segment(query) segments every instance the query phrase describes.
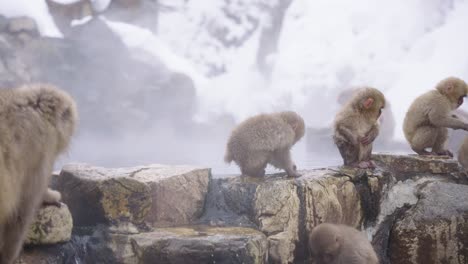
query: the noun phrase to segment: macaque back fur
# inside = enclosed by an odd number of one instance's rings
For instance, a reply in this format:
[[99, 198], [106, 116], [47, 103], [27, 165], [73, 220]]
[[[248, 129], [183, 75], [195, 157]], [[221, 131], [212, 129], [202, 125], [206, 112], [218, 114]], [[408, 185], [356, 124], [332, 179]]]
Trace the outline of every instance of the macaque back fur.
[[379, 264], [378, 258], [372, 246], [364, 234], [360, 232], [356, 229], [349, 226], [336, 224], [322, 223], [313, 229], [309, 237], [309, 246], [314, 258], [316, 264]]
[[459, 162], [463, 167], [466, 173], [467, 171], [468, 173], [468, 136], [465, 136], [465, 137], [458, 151], [458, 156], [457, 158]]
[[28, 227], [47, 190], [48, 182], [53, 169], [53, 164], [58, 155], [66, 150], [76, 126], [78, 116], [75, 103], [69, 95], [53, 86], [44, 84], [32, 84], [13, 89], [0, 89], [0, 96], [0, 236], [0, 264], [11, 264], [19, 253]]
[[[414, 100], [407, 112], [404, 120], [403, 129], [405, 137], [414, 151], [419, 154], [453, 155], [445, 149], [448, 132], [447, 128], [468, 130], [468, 125], [460, 119], [450, 113], [457, 108], [463, 103], [463, 98], [468, 94], [468, 85], [462, 80], [455, 77], [449, 77], [439, 82], [434, 89], [427, 92], [421, 95]], [[432, 152], [427, 152], [425, 148], [432, 148]]]
[[227, 144], [225, 159], [228, 163], [232, 161], [239, 165], [243, 174], [254, 176], [263, 176], [265, 167], [269, 163], [278, 168], [285, 169], [289, 176], [297, 177], [295, 166], [290, 157], [290, 150], [292, 146], [304, 136], [305, 130], [304, 120], [296, 113], [291, 111], [286, 111], [270, 114], [262, 114], [249, 118], [238, 125], [232, 132]]

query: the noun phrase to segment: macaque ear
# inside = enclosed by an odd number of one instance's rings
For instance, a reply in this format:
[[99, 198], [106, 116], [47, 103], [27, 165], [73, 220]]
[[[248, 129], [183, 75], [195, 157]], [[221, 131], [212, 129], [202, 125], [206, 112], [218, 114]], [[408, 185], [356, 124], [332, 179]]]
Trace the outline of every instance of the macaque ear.
[[364, 100], [362, 104], [365, 109], [369, 109], [373, 104], [374, 103], [374, 99], [370, 97], [368, 97], [368, 98]]

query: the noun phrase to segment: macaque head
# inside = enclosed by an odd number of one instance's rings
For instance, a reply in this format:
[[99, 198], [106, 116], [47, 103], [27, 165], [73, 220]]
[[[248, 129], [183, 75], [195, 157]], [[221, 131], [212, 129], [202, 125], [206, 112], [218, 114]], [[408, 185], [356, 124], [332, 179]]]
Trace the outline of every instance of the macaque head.
[[468, 91], [468, 87], [466, 83], [462, 80], [458, 78], [454, 77], [448, 77], [437, 84], [436, 88], [439, 92], [447, 97], [451, 103], [452, 109], [453, 110], [457, 108], [463, 104], [464, 99], [467, 95]]
[[322, 223], [314, 228], [311, 233], [309, 237], [309, 246], [316, 262], [322, 264], [333, 263], [338, 256], [341, 249], [342, 237], [340, 233], [340, 229], [334, 225], [325, 223]]
[[382, 92], [374, 88], [370, 87], [361, 88], [354, 93], [351, 102], [353, 105], [353, 107], [373, 120], [377, 120], [380, 116], [385, 106], [385, 98]]
[[297, 112], [289, 111], [284, 111], [279, 113], [280, 117], [287, 123], [291, 126], [295, 133], [295, 140], [296, 142], [304, 136], [305, 132], [305, 124], [303, 118], [296, 113]]

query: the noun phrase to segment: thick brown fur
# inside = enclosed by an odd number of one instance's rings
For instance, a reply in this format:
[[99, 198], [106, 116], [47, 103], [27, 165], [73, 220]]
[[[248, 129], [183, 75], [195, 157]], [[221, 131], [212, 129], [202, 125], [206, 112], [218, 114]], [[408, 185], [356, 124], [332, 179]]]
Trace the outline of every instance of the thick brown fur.
[[52, 205], [59, 206], [61, 205], [60, 200], [61, 202], [61, 193], [55, 190], [48, 188], [44, 194], [43, 199], [43, 204], [48, 205]]
[[365, 235], [354, 228], [348, 226], [326, 223], [322, 223], [315, 227], [309, 235], [309, 247], [316, 264], [378, 264], [379, 262], [378, 258], [372, 246], [365, 236]]
[[461, 146], [458, 151], [458, 155], [457, 158], [459, 162], [463, 167], [465, 171], [468, 171], [468, 136], [465, 136], [465, 138]]
[[[468, 124], [450, 113], [457, 108], [463, 103], [463, 98], [468, 94], [468, 85], [462, 80], [455, 77], [450, 77], [441, 81], [437, 84], [435, 89], [427, 92], [415, 99], [407, 112], [404, 120], [403, 129], [405, 136], [413, 151], [421, 155], [445, 155], [454, 156], [451, 152], [445, 148], [448, 132], [447, 128], [468, 130]], [[431, 148], [430, 152], [425, 148]]]
[[[385, 147], [394, 146], [395, 142], [393, 140], [394, 136], [394, 132], [396, 125], [396, 123], [390, 102], [386, 101], [385, 104], [385, 109], [382, 113], [378, 120], [379, 124], [379, 135], [374, 142], [373, 146], [379, 145], [381, 147]], [[356, 89], [346, 89], [339, 94], [337, 98], [337, 103], [341, 106], [345, 105], [352, 96]]]
[[49, 177], [52, 175], [53, 164], [58, 155], [66, 150], [68, 146], [77, 122], [77, 112], [74, 100], [66, 93], [53, 86], [44, 84], [32, 84], [13, 89], [0, 89], [0, 231], [0, 264], [11, 264], [17, 257], [22, 247], [26, 232], [34, 216], [37, 209], [47, 195]]
[[378, 119], [385, 105], [385, 97], [379, 90], [369, 87], [357, 89], [351, 98], [342, 108], [340, 112], [336, 115], [334, 125], [334, 133], [333, 138], [335, 143], [338, 148], [343, 159], [344, 165], [364, 168], [375, 167], [371, 160], [372, 144], [379, 133], [379, 128]]
[[297, 113], [290, 111], [269, 114], [262, 114], [249, 118], [238, 125], [232, 132], [227, 144], [225, 159], [226, 162], [234, 161], [240, 168], [243, 175], [256, 176], [263, 176], [265, 173], [265, 167], [270, 164], [280, 169], [284, 169], [289, 177], [299, 177], [296, 167], [291, 158], [290, 148], [304, 136], [305, 128], [304, 120]]

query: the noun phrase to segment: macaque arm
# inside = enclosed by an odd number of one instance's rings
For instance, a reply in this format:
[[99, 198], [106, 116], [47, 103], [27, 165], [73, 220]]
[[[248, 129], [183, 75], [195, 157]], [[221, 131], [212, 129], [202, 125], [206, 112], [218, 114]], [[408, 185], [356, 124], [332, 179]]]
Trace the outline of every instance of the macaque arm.
[[468, 124], [465, 123], [459, 119], [454, 117], [451, 115], [444, 115], [440, 113], [442, 111], [437, 111], [431, 110], [433, 111], [430, 111], [428, 116], [431, 123], [439, 127], [445, 127], [455, 129], [461, 129], [468, 130]]
[[340, 125], [336, 127], [336, 132], [337, 132], [353, 145], [358, 145], [358, 141], [357, 136], [354, 135], [350, 129], [342, 125]]
[[379, 133], [379, 126], [378, 124], [374, 124], [369, 131], [366, 135], [366, 136], [361, 139], [361, 143], [365, 144], [366, 145], [371, 143], [375, 140]]

